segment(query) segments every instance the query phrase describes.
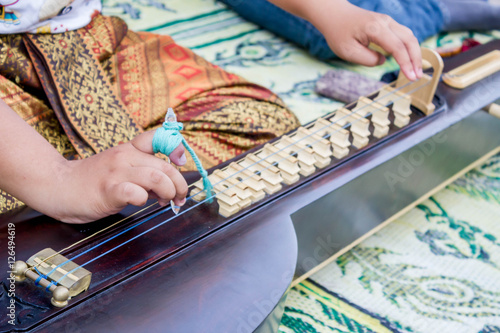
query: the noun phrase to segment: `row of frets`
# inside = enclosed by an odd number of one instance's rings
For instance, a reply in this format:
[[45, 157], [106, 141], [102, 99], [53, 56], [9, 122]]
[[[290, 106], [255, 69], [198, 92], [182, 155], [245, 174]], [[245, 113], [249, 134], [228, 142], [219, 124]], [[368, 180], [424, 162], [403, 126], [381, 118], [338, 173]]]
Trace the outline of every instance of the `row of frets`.
[[[320, 118], [306, 127], [300, 127], [293, 133], [282, 137], [271, 144], [266, 144], [262, 149], [255, 153], [249, 153], [242, 159], [212, 173], [209, 178], [214, 187], [215, 196], [219, 205], [219, 213], [226, 217], [233, 215], [253, 203], [264, 199], [266, 193], [270, 195], [282, 190], [282, 184], [290, 185], [298, 181], [301, 175], [306, 177], [314, 173], [318, 167], [320, 169], [330, 165], [332, 156], [337, 159], [341, 159], [349, 154], [351, 146], [359, 149], [365, 147], [369, 142], [369, 136], [372, 135], [376, 138], [382, 138], [388, 134], [391, 122], [389, 118], [389, 110], [386, 106], [393, 102], [394, 126], [402, 127], [409, 123], [411, 112], [410, 108], [411, 100], [408, 96], [401, 94], [389, 87], [383, 87], [373, 100], [362, 96], [352, 110], [344, 108], [339, 109], [331, 119]], [[195, 201], [203, 201], [206, 197], [201, 180], [193, 184], [192, 194]], [[373, 133], [370, 132], [370, 122], [373, 126]]]

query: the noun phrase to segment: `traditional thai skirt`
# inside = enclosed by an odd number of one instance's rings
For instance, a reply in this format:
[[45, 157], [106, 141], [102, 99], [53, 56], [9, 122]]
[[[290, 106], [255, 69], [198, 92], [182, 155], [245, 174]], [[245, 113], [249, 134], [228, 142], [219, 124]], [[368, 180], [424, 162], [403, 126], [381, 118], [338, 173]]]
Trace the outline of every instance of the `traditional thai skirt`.
[[[178, 120], [184, 124], [183, 134], [207, 169], [236, 156], [249, 149], [293, 129], [299, 125], [296, 118], [276, 95], [267, 89], [251, 83], [212, 64], [185, 48], [176, 44], [169, 36], [129, 31], [126, 24], [119, 18], [98, 15], [84, 28], [59, 34], [24, 34], [0, 36], [0, 97], [68, 159], [85, 158], [131, 139], [145, 130], [154, 129], [162, 124], [168, 107], [174, 108]], [[0, 190], [0, 213], [22, 205], [20, 201]], [[194, 169], [194, 164], [188, 160], [185, 170]]]

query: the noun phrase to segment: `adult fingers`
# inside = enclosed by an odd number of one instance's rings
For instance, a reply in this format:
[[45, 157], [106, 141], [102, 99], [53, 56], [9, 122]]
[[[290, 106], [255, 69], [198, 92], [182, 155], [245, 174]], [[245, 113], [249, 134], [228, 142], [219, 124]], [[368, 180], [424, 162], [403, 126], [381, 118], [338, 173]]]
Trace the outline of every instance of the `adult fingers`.
[[173, 200], [176, 205], [181, 206], [185, 203], [185, 199], [188, 192], [188, 186], [185, 179], [177, 169], [168, 163], [167, 163], [162, 166], [162, 171], [168, 176], [175, 188], [175, 196]]

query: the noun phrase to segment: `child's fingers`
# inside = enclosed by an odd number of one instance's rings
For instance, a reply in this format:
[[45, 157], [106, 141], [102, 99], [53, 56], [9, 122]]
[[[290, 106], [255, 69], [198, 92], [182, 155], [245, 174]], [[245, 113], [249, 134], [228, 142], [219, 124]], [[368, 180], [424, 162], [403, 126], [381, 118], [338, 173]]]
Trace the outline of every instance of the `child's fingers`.
[[181, 143], [176, 149], [175, 147], [174, 151], [169, 155], [170, 161], [177, 165], [180, 166], [184, 165], [186, 163], [186, 159], [185, 150]]
[[410, 29], [395, 22], [392, 23], [391, 28], [396, 35], [398, 36], [405, 46], [417, 78], [421, 78], [423, 73], [422, 70], [422, 55], [420, 46], [418, 40]]
[[[186, 181], [182, 175], [175, 167], [161, 159], [157, 158], [153, 156], [137, 153], [137, 155], [131, 163], [134, 168], [154, 168], [163, 172], [166, 176], [170, 178], [175, 188], [175, 192], [176, 194], [175, 198], [180, 200], [184, 199], [187, 193], [188, 189]], [[133, 169], [131, 172], [132, 173], [136, 172]]]
[[165, 200], [172, 200], [176, 195], [176, 188], [172, 180], [163, 172], [158, 169], [149, 167], [139, 167], [130, 169], [127, 179], [132, 182], [138, 185], [147, 191], [151, 191], [155, 193], [160, 199]]
[[110, 192], [107, 197], [109, 198], [112, 208], [122, 208], [129, 204], [137, 206], [141, 206], [145, 205], [148, 199], [148, 194], [146, 190], [140, 186], [131, 182], [123, 182], [118, 184], [111, 188]]
[[135, 147], [135, 148], [145, 153], [149, 154], [153, 154], [153, 152], [152, 143], [155, 131], [153, 129], [152, 131], [148, 131], [141, 134], [137, 136], [129, 142]]
[[345, 60], [362, 65], [367, 66], [376, 66], [381, 64], [386, 59], [383, 55], [375, 51], [371, 50], [367, 47], [356, 41], [353, 41], [350, 46], [346, 47], [345, 50], [346, 52], [342, 56]]
[[379, 45], [385, 50], [393, 56], [400, 66], [401, 69], [407, 78], [413, 81], [413, 80], [417, 79], [413, 64], [405, 44], [403, 42], [391, 29], [387, 29], [387, 31], [383, 34], [379, 34], [375, 35], [370, 39], [374, 42]]

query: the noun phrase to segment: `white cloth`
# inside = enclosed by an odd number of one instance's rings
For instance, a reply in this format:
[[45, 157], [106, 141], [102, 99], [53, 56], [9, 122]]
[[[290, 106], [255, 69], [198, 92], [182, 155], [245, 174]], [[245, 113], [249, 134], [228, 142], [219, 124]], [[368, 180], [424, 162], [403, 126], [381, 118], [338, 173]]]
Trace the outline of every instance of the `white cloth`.
[[0, 0], [0, 34], [10, 34], [30, 32], [31, 33], [61, 33], [66, 31], [78, 29], [87, 25], [91, 20], [94, 14], [101, 11], [101, 0]]

